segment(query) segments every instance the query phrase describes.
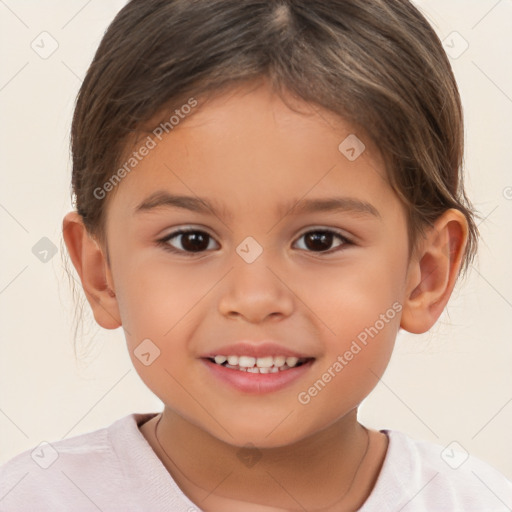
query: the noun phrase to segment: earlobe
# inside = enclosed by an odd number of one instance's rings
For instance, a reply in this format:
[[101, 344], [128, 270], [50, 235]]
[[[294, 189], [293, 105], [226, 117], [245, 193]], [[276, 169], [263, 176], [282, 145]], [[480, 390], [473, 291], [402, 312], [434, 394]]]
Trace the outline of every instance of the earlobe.
[[88, 301], [91, 306], [96, 322], [106, 329], [115, 329], [121, 326], [121, 322], [118, 304], [114, 289], [112, 277], [108, 263], [103, 251], [97, 242], [90, 235], [87, 231], [80, 215], [76, 212], [70, 212], [63, 218], [63, 237], [72, 262], [79, 276]]
[[443, 311], [451, 295], [460, 269], [468, 235], [468, 227], [466, 219], [460, 211], [455, 209], [449, 209], [442, 214], [428, 231], [425, 237], [411, 261], [408, 272], [406, 293], [404, 298], [401, 322], [401, 328], [416, 334], [425, 332], [433, 326]]

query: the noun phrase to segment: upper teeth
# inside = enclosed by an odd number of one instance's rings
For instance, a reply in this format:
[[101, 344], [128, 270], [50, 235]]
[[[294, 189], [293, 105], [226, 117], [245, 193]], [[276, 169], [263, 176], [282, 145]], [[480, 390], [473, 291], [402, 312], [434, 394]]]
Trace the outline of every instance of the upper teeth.
[[217, 355], [214, 359], [217, 364], [222, 364], [226, 362], [231, 366], [237, 366], [245, 368], [251, 368], [255, 366], [259, 368], [270, 368], [274, 367], [276, 368], [283, 367], [285, 364], [289, 367], [295, 367], [299, 361], [299, 358], [295, 357], [277, 356], [268, 356], [256, 358], [248, 356], [244, 356], [228, 355], [230, 356]]

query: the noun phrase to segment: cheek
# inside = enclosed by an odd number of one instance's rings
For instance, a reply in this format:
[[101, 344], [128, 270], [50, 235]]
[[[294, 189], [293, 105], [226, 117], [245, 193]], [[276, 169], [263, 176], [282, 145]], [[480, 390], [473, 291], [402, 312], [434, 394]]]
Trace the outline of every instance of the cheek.
[[368, 254], [363, 258], [353, 259], [346, 266], [321, 272], [303, 273], [301, 297], [307, 297], [310, 306], [318, 320], [324, 342], [324, 355], [318, 362], [318, 368], [311, 382], [313, 386], [305, 399], [314, 398], [317, 407], [328, 407], [329, 402], [355, 406], [373, 389], [389, 362], [400, 323], [402, 306], [400, 302], [400, 276], [404, 263], [398, 255], [388, 255], [375, 250], [375, 254]]
[[403, 271], [402, 263], [398, 257], [387, 259], [381, 255], [359, 259], [355, 257], [342, 266], [323, 269], [314, 268], [302, 272], [300, 283], [294, 286], [294, 291], [310, 308], [315, 314], [318, 323], [324, 331], [327, 339], [331, 338], [343, 346], [344, 341], [356, 338], [361, 331], [379, 321], [379, 330], [382, 330], [381, 315], [385, 316], [386, 326], [397, 317], [397, 306], [393, 307], [401, 297], [402, 280], [401, 275]]
[[145, 257], [134, 258], [122, 268], [119, 276], [123, 284], [119, 298], [120, 311], [123, 322], [128, 331], [136, 333], [138, 337], [153, 337], [164, 340], [171, 334], [175, 326], [187, 321], [194, 309], [206, 296], [213, 286], [222, 276], [222, 272], [208, 265], [171, 264], [164, 256], [154, 257], [154, 250], [151, 258]]
[[[150, 259], [134, 258], [124, 266], [123, 286], [119, 295], [120, 310], [128, 348], [134, 367], [147, 386], [164, 402], [170, 403], [184, 392], [178, 383], [186, 381], [188, 366], [193, 360], [188, 344], [198, 324], [197, 309], [213, 286], [219, 279], [215, 274], [215, 270], [198, 270], [170, 264], [164, 259], [154, 258]], [[183, 396], [184, 404], [188, 397]]]
[[342, 415], [355, 408], [369, 395], [382, 376], [389, 362], [393, 349], [397, 331], [399, 326], [400, 304], [397, 302], [384, 311], [383, 316], [375, 320], [375, 316], [362, 308], [354, 307], [344, 315], [339, 315], [340, 319], [336, 325], [337, 336], [325, 336], [326, 353], [318, 362], [318, 367], [308, 382], [297, 396], [297, 401], [303, 409], [303, 413], [319, 428], [335, 421]]

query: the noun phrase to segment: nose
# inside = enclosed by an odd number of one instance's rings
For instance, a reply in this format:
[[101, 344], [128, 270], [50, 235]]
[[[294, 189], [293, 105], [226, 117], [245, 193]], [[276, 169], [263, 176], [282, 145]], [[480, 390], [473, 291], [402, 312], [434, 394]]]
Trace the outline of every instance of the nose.
[[291, 315], [295, 306], [295, 299], [292, 291], [288, 288], [289, 284], [279, 274], [262, 255], [254, 262], [249, 264], [241, 260], [236, 263], [224, 282], [219, 303], [219, 312], [227, 318], [242, 318], [251, 323], [261, 323], [269, 319], [281, 320]]

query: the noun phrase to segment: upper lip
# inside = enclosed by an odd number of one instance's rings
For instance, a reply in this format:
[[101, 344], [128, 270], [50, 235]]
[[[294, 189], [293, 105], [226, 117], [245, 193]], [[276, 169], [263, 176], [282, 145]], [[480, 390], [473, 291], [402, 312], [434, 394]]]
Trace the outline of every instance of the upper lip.
[[273, 342], [256, 342], [245, 341], [241, 342], [225, 345], [214, 350], [202, 356], [204, 358], [213, 358], [218, 355], [228, 356], [232, 355], [243, 356], [247, 356], [256, 358], [270, 356], [281, 356], [303, 358], [310, 358], [312, 357], [296, 351], [295, 351]]

